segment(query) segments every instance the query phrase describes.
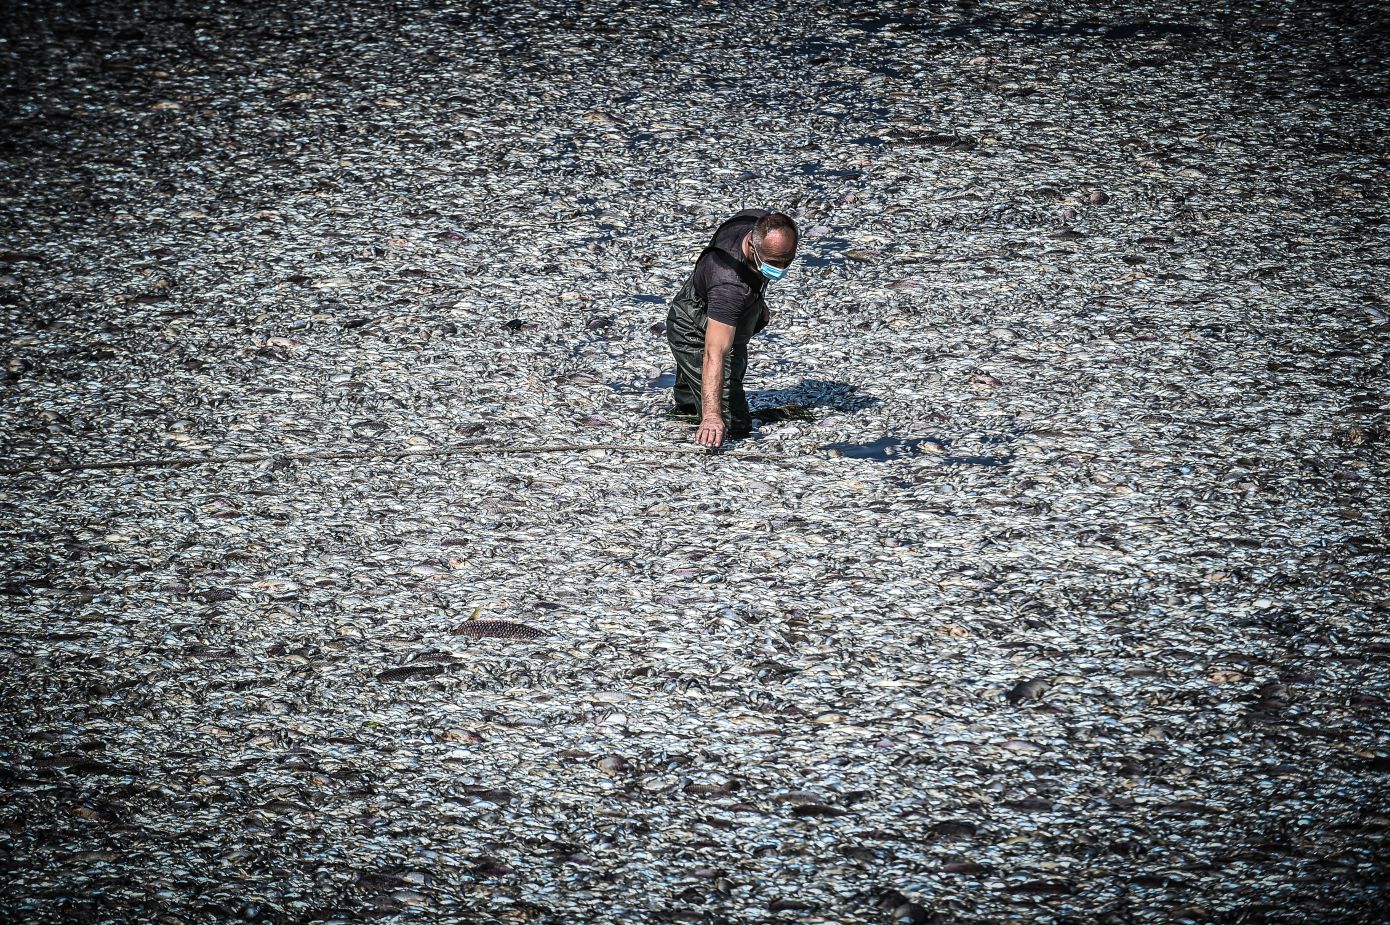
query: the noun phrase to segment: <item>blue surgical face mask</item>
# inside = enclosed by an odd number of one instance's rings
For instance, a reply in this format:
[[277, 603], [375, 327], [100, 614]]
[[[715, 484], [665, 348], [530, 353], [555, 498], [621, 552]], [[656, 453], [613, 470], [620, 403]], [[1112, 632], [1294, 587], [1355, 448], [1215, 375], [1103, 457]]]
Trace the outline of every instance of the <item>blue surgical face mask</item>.
[[771, 282], [776, 282], [783, 278], [786, 274], [788, 270], [774, 267], [761, 261], [758, 268], [762, 276], [763, 276]]
[[788, 271], [784, 268], [780, 268], [772, 266], [763, 261], [761, 257], [758, 253], [757, 248], [753, 246], [752, 250], [755, 258], [758, 262], [758, 269], [761, 275], [770, 282], [776, 282], [785, 277]]

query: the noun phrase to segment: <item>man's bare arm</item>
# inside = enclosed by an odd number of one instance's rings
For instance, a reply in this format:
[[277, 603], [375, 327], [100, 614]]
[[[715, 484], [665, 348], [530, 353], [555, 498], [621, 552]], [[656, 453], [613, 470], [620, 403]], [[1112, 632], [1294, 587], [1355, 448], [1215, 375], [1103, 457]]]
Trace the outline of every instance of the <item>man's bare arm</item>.
[[710, 319], [706, 322], [705, 347], [702, 371], [702, 419], [694, 441], [702, 446], [717, 447], [723, 444], [725, 433], [722, 403], [726, 360], [732, 348], [735, 330], [732, 325]]

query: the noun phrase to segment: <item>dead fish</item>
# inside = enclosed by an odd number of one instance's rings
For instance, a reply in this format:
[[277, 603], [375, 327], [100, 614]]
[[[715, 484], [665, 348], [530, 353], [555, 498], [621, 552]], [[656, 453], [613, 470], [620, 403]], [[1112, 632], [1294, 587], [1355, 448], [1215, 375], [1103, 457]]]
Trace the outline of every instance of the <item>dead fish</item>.
[[1062, 895], [1072, 893], [1074, 888], [1070, 881], [1053, 879], [1038, 879], [1027, 881], [1006, 887], [1007, 892], [1016, 894], [1035, 895]]
[[545, 631], [527, 624], [501, 620], [471, 620], [458, 625], [453, 631], [453, 635], [464, 635], [474, 637], [493, 637], [532, 640], [548, 635]]
[[948, 873], [968, 875], [973, 875], [984, 873], [987, 869], [985, 866], [975, 862], [965, 861], [944, 863], [941, 868], [943, 872]]
[[1012, 705], [1016, 706], [1025, 701], [1039, 699], [1048, 691], [1050, 686], [1048, 680], [1040, 679], [1022, 680], [1016, 683], [1006, 694], [1007, 701]]
[[1014, 738], [1003, 741], [1001, 747], [1009, 751], [1015, 752], [1032, 754], [1041, 753], [1046, 750], [1041, 746], [1033, 742], [1023, 739]]
[[808, 803], [793, 807], [791, 814], [797, 818], [832, 818], [845, 815], [846, 810], [838, 807], [820, 803]]
[[[1381, 921], [1375, 859], [1387, 780], [1386, 468], [1382, 45], [1366, 4], [1271, 4], [1253, 14], [1108, 3], [1074, 15], [1061, 4], [777, 3], [775, 23], [745, 3], [608, 7], [556, 3], [517, 17], [493, 4], [367, 3], [110, 5], [11, 3], [0, 137], [8, 253], [0, 253], [1, 650], [6, 912], [43, 921], [436, 921], [435, 905], [487, 922], [1064, 922]], [[668, 307], [717, 225], [745, 202], [789, 211], [807, 239], [748, 350], [747, 399], [766, 425], [719, 456], [688, 454], [692, 423], [664, 416], [676, 378], [663, 327]], [[793, 116], [769, 144], [768, 100]], [[780, 67], [728, 52], [770, 47]]]
[[818, 909], [815, 904], [800, 900], [789, 898], [775, 898], [768, 903], [767, 908], [769, 912], [810, 912]]
[[408, 665], [379, 672], [376, 676], [377, 680], [387, 682], [392, 682], [433, 677], [442, 673], [447, 669], [441, 665]]

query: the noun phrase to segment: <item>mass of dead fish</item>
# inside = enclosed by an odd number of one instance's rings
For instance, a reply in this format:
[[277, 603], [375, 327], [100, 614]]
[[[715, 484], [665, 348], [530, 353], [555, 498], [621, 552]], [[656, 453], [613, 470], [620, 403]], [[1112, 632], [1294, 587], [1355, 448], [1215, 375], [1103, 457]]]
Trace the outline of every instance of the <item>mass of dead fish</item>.
[[[256, 455], [258, 464], [27, 472], [0, 476], [0, 762], [4, 922], [1370, 923], [1384, 910], [1390, 777], [1388, 491], [1387, 33], [1375, 4], [905, 3], [477, 4], [329, 2], [97, 4], [58, 0], [7, 11], [0, 78], [0, 376], [4, 469], [188, 455]], [[750, 350], [755, 435], [716, 455], [607, 450], [451, 457], [426, 452], [464, 442], [684, 447], [694, 426], [672, 414], [665, 308], [719, 221], [749, 205], [787, 210], [803, 228], [801, 258], [769, 294], [772, 323]], [[304, 452], [376, 451], [420, 457], [313, 460]]]

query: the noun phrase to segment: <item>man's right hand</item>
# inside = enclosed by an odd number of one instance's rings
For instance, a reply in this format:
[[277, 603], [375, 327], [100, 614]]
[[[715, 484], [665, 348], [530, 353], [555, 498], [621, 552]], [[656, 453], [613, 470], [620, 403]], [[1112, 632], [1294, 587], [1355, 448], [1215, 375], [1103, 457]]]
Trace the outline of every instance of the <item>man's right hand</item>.
[[701, 386], [702, 420], [695, 437], [695, 443], [710, 448], [719, 448], [724, 441], [725, 431], [723, 420], [722, 394], [725, 384], [727, 359], [732, 349], [735, 330], [733, 326], [710, 318], [706, 324]]
[[702, 420], [696, 433], [694, 442], [708, 448], [717, 448], [723, 445], [725, 434], [725, 426], [722, 420], [717, 418], [713, 419], [706, 418]]

